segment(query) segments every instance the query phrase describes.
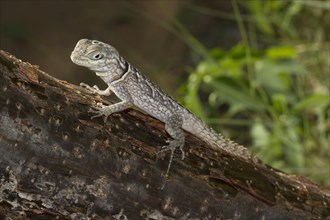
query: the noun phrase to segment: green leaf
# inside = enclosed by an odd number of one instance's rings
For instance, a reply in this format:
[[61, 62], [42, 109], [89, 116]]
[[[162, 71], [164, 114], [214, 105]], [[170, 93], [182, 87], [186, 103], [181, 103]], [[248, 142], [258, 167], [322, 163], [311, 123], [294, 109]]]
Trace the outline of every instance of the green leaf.
[[241, 44], [238, 44], [232, 48], [228, 52], [228, 56], [232, 58], [238, 59], [239, 58], [245, 58], [246, 48], [246, 47], [243, 43], [239, 43]]
[[288, 110], [288, 106], [287, 102], [288, 104], [287, 96], [283, 94], [279, 94], [277, 93], [272, 96], [273, 107], [276, 111], [277, 112], [281, 114], [283, 114], [287, 112]]
[[281, 93], [289, 92], [291, 83], [289, 75], [294, 74], [306, 74], [307, 72], [303, 66], [298, 63], [294, 62], [277, 62], [269, 60], [263, 59], [255, 62], [256, 81], [263, 87], [274, 92], [283, 92]]
[[269, 9], [271, 5], [269, 2], [259, 1], [253, 0], [255, 1], [245, 1], [245, 2], [250, 10], [253, 12], [252, 14], [254, 18], [259, 29], [265, 33], [271, 35], [274, 33], [270, 22], [269, 21], [269, 17], [267, 17], [267, 16], [269, 12], [268, 8]]
[[253, 138], [253, 146], [258, 148], [263, 149], [268, 146], [270, 145], [270, 136], [269, 132], [261, 122], [257, 122], [252, 125], [250, 133], [251, 133], [251, 137]]
[[242, 64], [241, 60], [235, 60], [230, 57], [227, 57], [221, 60], [221, 66], [227, 70], [226, 72], [228, 76], [230, 76], [236, 78], [242, 78], [242, 72], [241, 68]]
[[266, 89], [267, 89], [273, 92], [281, 92], [283, 93], [288, 91], [289, 89], [289, 82], [285, 81], [283, 77], [280, 77], [279, 73], [285, 71], [285, 67], [280, 67], [274, 63], [269, 61], [270, 60], [261, 60], [255, 63], [255, 72], [256, 82]]
[[298, 103], [294, 106], [294, 110], [298, 111], [302, 111], [308, 109], [320, 108], [324, 108], [330, 105], [330, 98], [328, 94], [315, 94], [317, 95], [312, 95], [304, 99]]
[[289, 59], [293, 58], [297, 56], [297, 53], [293, 47], [285, 46], [278, 46], [276, 47], [272, 47], [266, 50], [266, 56], [271, 59]]
[[251, 109], [256, 110], [262, 110], [266, 108], [266, 107], [256, 96], [252, 96], [248, 90], [244, 88], [239, 86], [236, 82], [231, 80], [230, 78], [222, 77], [220, 79], [212, 80], [207, 82], [212, 88], [217, 95], [219, 97], [223, 100], [230, 104], [231, 108], [231, 111], [236, 112], [243, 110]]

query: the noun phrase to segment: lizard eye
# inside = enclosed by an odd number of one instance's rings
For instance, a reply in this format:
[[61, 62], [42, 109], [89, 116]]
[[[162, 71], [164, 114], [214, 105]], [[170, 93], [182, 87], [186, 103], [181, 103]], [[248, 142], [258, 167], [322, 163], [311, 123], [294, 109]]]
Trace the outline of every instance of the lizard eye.
[[103, 54], [98, 52], [93, 54], [89, 57], [93, 60], [99, 60], [103, 58]]
[[98, 53], [99, 54], [96, 54], [92, 57], [97, 60], [102, 58], [102, 54]]

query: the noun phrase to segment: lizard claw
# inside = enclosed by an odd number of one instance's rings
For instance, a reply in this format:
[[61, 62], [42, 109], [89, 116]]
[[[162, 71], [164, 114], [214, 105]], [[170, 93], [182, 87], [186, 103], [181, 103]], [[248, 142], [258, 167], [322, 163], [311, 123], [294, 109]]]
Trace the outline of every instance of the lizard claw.
[[80, 86], [85, 89], [92, 93], [93, 94], [97, 94], [100, 90], [97, 85], [95, 85], [92, 87], [87, 84], [83, 83], [80, 83]]
[[183, 150], [183, 144], [174, 140], [167, 140], [166, 142], [170, 144], [161, 147], [163, 148], [156, 153], [157, 157], [158, 157], [159, 154], [167, 151], [171, 151], [170, 158], [166, 174], [166, 176], [169, 172], [172, 162], [175, 150], [178, 148], [181, 150], [181, 155], [182, 161], [185, 157], [185, 152]]
[[[175, 154], [174, 153], [177, 148], [176, 146], [168, 145], [164, 145], [166, 146], [162, 146], [161, 150], [159, 150], [156, 154], [156, 155], [160, 155], [159, 154], [167, 151], [171, 151], [171, 154]], [[179, 147], [179, 148], [181, 152], [181, 158], [183, 161], [185, 157], [185, 153], [183, 149], [181, 148], [183, 147]], [[164, 141], [167, 143], [171, 143], [171, 141], [169, 140]]]
[[94, 85], [92, 88], [97, 91], [101, 91], [100, 90], [97, 85]]
[[87, 88], [85, 87], [90, 87], [88, 86], [90, 85], [83, 83], [78, 84], [81, 86], [79, 87]]
[[107, 107], [104, 105], [100, 102], [96, 103], [96, 105], [101, 109]]
[[98, 111], [94, 111], [95, 113], [99, 113], [95, 115], [90, 118], [93, 119], [98, 117], [102, 117], [103, 115], [103, 119], [104, 123], [106, 123], [108, 115], [106, 115], [102, 113], [101, 113]]
[[106, 111], [106, 106], [101, 103], [99, 103], [95, 104], [100, 108], [96, 110], [91, 109], [87, 112], [95, 114], [97, 115], [94, 115], [90, 118], [93, 119], [98, 117], [102, 117], [103, 115], [103, 119], [104, 123], [106, 123], [108, 116], [112, 113], [110, 113]]
[[100, 110], [91, 110], [88, 112], [93, 113], [97, 115], [94, 115], [90, 118], [93, 119], [98, 117], [102, 117], [103, 115], [103, 120], [105, 124], [107, 120], [107, 119], [110, 114], [106, 113], [103, 111], [101, 110], [103, 109], [98, 109]]

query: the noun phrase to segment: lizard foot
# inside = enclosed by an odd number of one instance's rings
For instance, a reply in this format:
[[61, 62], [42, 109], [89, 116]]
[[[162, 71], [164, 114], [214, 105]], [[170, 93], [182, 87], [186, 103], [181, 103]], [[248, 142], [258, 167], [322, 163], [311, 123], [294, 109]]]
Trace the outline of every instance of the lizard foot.
[[110, 106], [103, 105], [102, 103], [97, 103], [97, 106], [100, 108], [97, 110], [89, 110], [88, 112], [96, 114], [97, 115], [92, 116], [91, 119], [97, 118], [98, 117], [102, 117], [103, 115], [103, 119], [104, 123], [106, 123], [108, 116], [112, 114], [113, 113], [110, 107]]
[[164, 152], [169, 151], [171, 151], [171, 154], [175, 154], [174, 153], [177, 148], [179, 148], [181, 152], [181, 158], [183, 161], [185, 157], [185, 153], [183, 149], [184, 145], [185, 144], [177, 143], [175, 143], [179, 141], [174, 140], [166, 140], [166, 143], [169, 143], [169, 145], [162, 146], [162, 149], [161, 150], [157, 152], [157, 155]]
[[171, 166], [172, 160], [173, 162], [173, 157], [176, 149], [179, 148], [181, 152], [181, 159], [183, 160], [185, 157], [185, 153], [183, 149], [184, 145], [185, 144], [180, 142], [182, 141], [174, 140], [170, 140], [172, 141], [167, 140], [166, 142], [170, 144], [168, 145], [163, 146], [161, 150], [156, 153], [158, 156], [161, 153], [168, 151], [172, 151], [171, 152], [170, 158], [167, 170], [166, 175], [168, 174]]

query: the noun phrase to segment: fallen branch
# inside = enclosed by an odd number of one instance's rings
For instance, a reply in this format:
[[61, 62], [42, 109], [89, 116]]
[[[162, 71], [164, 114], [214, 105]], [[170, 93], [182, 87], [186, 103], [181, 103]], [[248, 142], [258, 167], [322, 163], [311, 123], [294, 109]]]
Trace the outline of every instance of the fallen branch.
[[185, 160], [181, 160], [180, 152], [176, 155], [168, 178], [164, 177], [168, 162], [168, 154], [164, 154], [157, 158], [156, 153], [169, 137], [164, 130], [164, 125], [153, 118], [135, 110], [131, 110], [111, 115], [105, 125], [101, 118], [91, 120], [88, 111], [97, 102], [109, 102], [88, 93], [82, 88], [57, 79], [41, 71], [37, 67], [19, 60], [4, 51], [0, 51], [0, 219], [21, 217], [33, 219], [60, 217], [66, 219], [125, 219], [187, 219], [191, 218], [208, 219], [320, 219], [330, 218], [330, 192], [304, 178], [286, 174], [275, 170], [259, 162], [247, 161], [212, 150], [205, 143], [187, 133], [185, 149], [187, 153]]

